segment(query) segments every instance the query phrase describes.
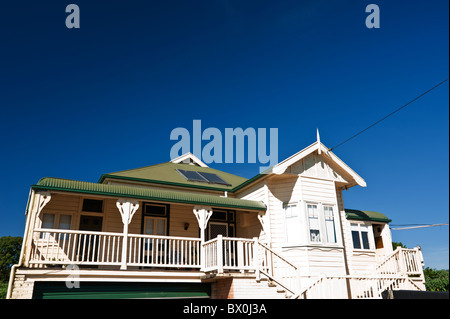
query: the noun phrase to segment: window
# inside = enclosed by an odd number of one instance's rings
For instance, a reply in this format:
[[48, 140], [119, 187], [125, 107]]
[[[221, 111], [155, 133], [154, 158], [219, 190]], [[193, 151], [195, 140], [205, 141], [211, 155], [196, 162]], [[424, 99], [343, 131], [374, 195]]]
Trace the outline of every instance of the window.
[[89, 212], [97, 212], [102, 213], [103, 211], [103, 200], [88, 199], [84, 199], [83, 202], [83, 204], [82, 211]]
[[[54, 214], [44, 213], [42, 217], [42, 221], [41, 228], [46, 229], [64, 229], [69, 230], [71, 227], [71, 215], [58, 215]], [[40, 237], [41, 238], [48, 238], [48, 233], [42, 233]], [[58, 225], [58, 227], [55, 226]]]
[[370, 249], [369, 236], [369, 228], [367, 225], [361, 224], [351, 224], [351, 230], [353, 242], [353, 245], [354, 249]]
[[284, 216], [286, 239], [286, 243], [293, 244], [338, 244], [339, 240], [339, 233], [337, 227], [338, 223], [336, 222], [338, 217], [335, 205], [329, 204], [323, 204], [319, 202], [298, 202], [286, 204], [284, 206]]
[[326, 239], [328, 243], [336, 243], [337, 241], [335, 227], [334, 216], [333, 207], [331, 206], [324, 205], [323, 208], [324, 212], [325, 228], [326, 235]]
[[168, 235], [168, 225], [169, 205], [159, 204], [154, 204], [144, 203], [143, 212], [142, 233], [150, 235], [160, 235], [164, 236]]
[[286, 239], [288, 243], [299, 243], [301, 238], [300, 236], [301, 232], [299, 220], [299, 208], [297, 204], [287, 204], [284, 208], [285, 217], [286, 233]]
[[320, 230], [319, 219], [318, 208], [316, 204], [307, 204], [308, 224], [309, 225], [310, 239], [311, 242], [319, 242], [321, 241], [320, 236]]
[[153, 235], [160, 235], [165, 236], [166, 234], [166, 219], [164, 218], [151, 217], [145, 216], [144, 219], [144, 234]]

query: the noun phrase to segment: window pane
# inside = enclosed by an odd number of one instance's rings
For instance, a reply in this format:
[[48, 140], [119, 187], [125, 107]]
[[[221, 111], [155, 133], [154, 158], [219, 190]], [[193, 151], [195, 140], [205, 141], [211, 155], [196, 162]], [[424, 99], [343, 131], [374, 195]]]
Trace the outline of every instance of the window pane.
[[361, 244], [359, 236], [359, 232], [357, 231], [352, 230], [352, 231], [353, 247], [356, 249], [361, 249]]
[[227, 219], [227, 211], [213, 211], [213, 214], [212, 214], [210, 219], [213, 220], [226, 221]]
[[166, 228], [165, 219], [157, 219], [157, 227], [156, 234], [159, 235], [166, 235]]
[[83, 205], [82, 210], [88, 212], [102, 212], [103, 201], [102, 200], [88, 199], [84, 199], [83, 201]]
[[71, 215], [61, 215], [59, 219], [59, 229], [63, 229], [70, 230], [71, 222]]
[[54, 223], [55, 215], [53, 214], [45, 214], [47, 213], [43, 214], [42, 225], [41, 227], [44, 228], [49, 229], [53, 229], [54, 227]]
[[166, 216], [166, 206], [150, 205], [145, 205], [145, 209], [144, 211], [146, 215], [153, 215], [162, 216]]
[[324, 206], [324, 215], [326, 232], [327, 238], [327, 242], [332, 243], [337, 243], [336, 238], [335, 227], [333, 209], [331, 206]]
[[293, 204], [285, 206], [285, 214], [286, 218], [288, 218], [297, 217], [298, 215], [297, 205]]
[[145, 234], [152, 235], [154, 234], [154, 219], [152, 218], [146, 217], [145, 219], [144, 232]]
[[298, 215], [298, 209], [296, 204], [292, 204], [290, 205], [286, 205], [284, 211], [285, 209], [285, 214], [286, 234], [286, 238], [287, 242], [292, 243], [299, 243], [300, 241], [300, 229]]
[[321, 241], [320, 236], [320, 231], [317, 207], [317, 205], [312, 204], [308, 204], [307, 207], [308, 213], [308, 217], [310, 233], [310, 241], [313, 242], [319, 242]]
[[368, 236], [368, 232], [364, 231], [362, 231], [361, 234], [363, 244], [363, 248], [366, 249], [370, 249]]

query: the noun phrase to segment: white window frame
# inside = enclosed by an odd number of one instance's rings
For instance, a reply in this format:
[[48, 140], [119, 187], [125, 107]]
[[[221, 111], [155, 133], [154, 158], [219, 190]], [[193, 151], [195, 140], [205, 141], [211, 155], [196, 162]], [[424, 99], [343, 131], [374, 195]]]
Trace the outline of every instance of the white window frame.
[[[322, 205], [323, 216], [324, 228], [324, 235], [325, 233], [324, 239], [326, 239], [326, 243], [331, 244], [337, 244], [338, 242], [338, 234], [336, 220], [336, 216], [335, 205], [323, 204]], [[332, 222], [333, 224], [334, 239], [330, 241], [330, 236], [329, 232], [328, 223], [326, 222]], [[324, 208], [331, 208], [331, 212], [332, 212], [331, 216], [329, 216], [325, 213], [326, 209]]]
[[[339, 217], [336, 203], [323, 202], [305, 201], [304, 209], [305, 213], [305, 217], [307, 221], [306, 225], [308, 237], [308, 243], [312, 245], [340, 246], [342, 245], [339, 227]], [[310, 227], [309, 218], [308, 205], [316, 205], [317, 207], [318, 218], [319, 236], [319, 241], [312, 241], [310, 233], [311, 231]], [[328, 235], [326, 222], [325, 215], [325, 211], [324, 207], [331, 207], [333, 214], [332, 213], [333, 219], [334, 229], [335, 241], [328, 241]]]
[[[314, 244], [319, 244], [323, 242], [323, 231], [321, 223], [321, 207], [320, 203], [308, 202], [306, 202], [306, 215], [307, 221], [308, 235], [308, 239], [309, 243]], [[315, 206], [316, 210], [317, 216], [314, 216], [311, 218], [309, 208], [309, 206]], [[319, 235], [315, 237], [319, 240], [312, 240], [311, 231], [313, 230], [317, 230]], [[317, 220], [317, 228], [311, 228], [311, 220], [313, 218]]]
[[[300, 244], [302, 240], [302, 234], [300, 204], [299, 202], [288, 202], [283, 204], [283, 213], [285, 228], [285, 240], [286, 244]], [[297, 232], [298, 236], [292, 236], [291, 231], [297, 227]], [[290, 210], [286, 209], [290, 207]], [[288, 217], [288, 211], [290, 212]]]
[[[350, 232], [352, 240], [352, 246], [353, 250], [358, 251], [375, 251], [375, 247], [373, 231], [371, 223], [360, 222], [354, 221], [350, 221]], [[367, 239], [369, 247], [370, 248], [364, 248], [363, 240], [362, 235], [363, 230], [362, 229], [363, 227], [367, 227], [367, 234], [368, 238]], [[353, 231], [357, 231], [359, 236], [360, 246], [362, 247], [358, 248], [355, 248], [355, 244], [353, 240]]]
[[[285, 236], [285, 246], [308, 245], [326, 246], [335, 247], [341, 247], [342, 243], [339, 216], [339, 212], [335, 203], [327, 202], [301, 201], [286, 202], [282, 205], [284, 224]], [[317, 221], [320, 241], [311, 241], [311, 233], [309, 216], [308, 205], [316, 205], [317, 209]], [[325, 219], [325, 207], [331, 207], [333, 220], [335, 241], [332, 240], [328, 241], [327, 222]], [[294, 229], [298, 229], [299, 233], [293, 236], [290, 233]], [[288, 207], [293, 207], [289, 217]]]

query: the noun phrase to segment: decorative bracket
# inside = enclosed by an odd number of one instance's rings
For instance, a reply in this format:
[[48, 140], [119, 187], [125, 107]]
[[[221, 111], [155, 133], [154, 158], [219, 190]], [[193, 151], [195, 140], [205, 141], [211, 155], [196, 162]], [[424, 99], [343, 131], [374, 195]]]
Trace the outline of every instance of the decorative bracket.
[[139, 207], [139, 202], [135, 200], [119, 198], [116, 203], [116, 205], [118, 209], [121, 214], [123, 224], [126, 225], [130, 224], [131, 221], [134, 215], [138, 209]]
[[51, 195], [50, 192], [46, 191], [39, 191], [41, 192], [37, 192], [38, 197], [37, 208], [37, 215], [39, 215], [42, 210], [51, 199]]
[[195, 206], [193, 210], [199, 224], [199, 226], [201, 230], [205, 230], [208, 222], [213, 212], [211, 207]]

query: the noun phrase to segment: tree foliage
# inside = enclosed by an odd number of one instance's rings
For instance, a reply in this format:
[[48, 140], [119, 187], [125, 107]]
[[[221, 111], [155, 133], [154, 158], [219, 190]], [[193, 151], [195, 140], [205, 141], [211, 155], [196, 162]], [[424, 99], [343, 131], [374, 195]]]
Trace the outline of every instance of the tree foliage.
[[440, 292], [445, 291], [449, 291], [449, 271], [447, 270], [438, 270], [427, 267], [424, 269], [425, 283], [425, 284], [427, 291], [438, 291]]
[[22, 243], [22, 237], [17, 237], [5, 236], [0, 238], [0, 282], [8, 282], [9, 278], [10, 270], [13, 264], [17, 264], [19, 260], [21, 247]]
[[402, 244], [404, 243], [398, 242], [392, 242], [393, 250], [396, 250], [397, 247], [406, 248], [407, 248], [406, 245]]

